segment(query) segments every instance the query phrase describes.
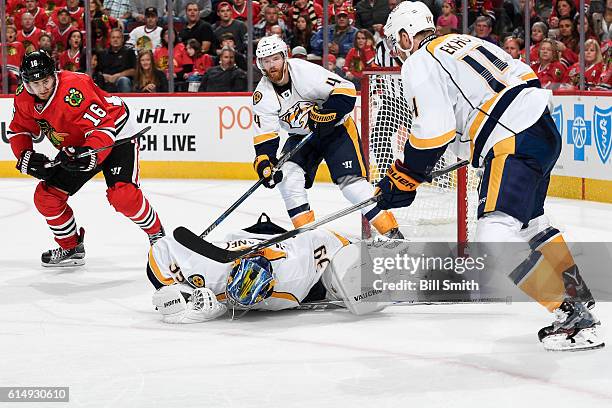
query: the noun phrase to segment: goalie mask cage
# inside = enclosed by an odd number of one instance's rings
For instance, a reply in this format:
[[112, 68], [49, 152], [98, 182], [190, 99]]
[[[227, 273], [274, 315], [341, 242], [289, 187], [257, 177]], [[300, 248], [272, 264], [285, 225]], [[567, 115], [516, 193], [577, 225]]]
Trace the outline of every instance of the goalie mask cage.
[[[416, 198], [411, 206], [392, 210], [406, 239], [457, 242], [465, 243], [474, 231], [478, 197], [477, 191], [479, 179], [477, 171], [470, 167], [465, 167], [436, 179], [430, 184], [425, 183], [418, 187]], [[412, 121], [412, 113], [404, 97], [399, 66], [395, 68], [371, 68], [365, 71], [361, 83], [361, 135], [365, 159], [369, 166], [370, 182], [374, 185], [384, 176], [388, 168], [397, 158], [403, 159], [404, 145], [410, 133]], [[441, 169], [460, 159], [448, 148], [433, 170]], [[370, 237], [371, 233], [369, 222], [363, 221], [363, 237]]]

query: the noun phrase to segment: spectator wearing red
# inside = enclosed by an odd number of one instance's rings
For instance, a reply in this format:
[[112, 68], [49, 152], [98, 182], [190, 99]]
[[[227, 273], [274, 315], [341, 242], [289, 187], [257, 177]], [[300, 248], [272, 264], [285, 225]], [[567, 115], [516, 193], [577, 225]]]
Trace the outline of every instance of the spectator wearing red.
[[214, 66], [214, 61], [211, 56], [202, 52], [200, 42], [195, 39], [190, 39], [187, 43], [185, 50], [179, 63], [182, 67], [182, 78], [190, 82], [199, 82], [204, 74], [210, 67]]
[[[244, 0], [233, 0], [233, 5], [231, 6], [232, 12], [232, 18], [246, 23], [248, 18], [248, 11], [247, 2]], [[257, 24], [260, 20], [260, 14], [261, 10], [260, 3], [256, 1], [252, 1], [253, 5], [252, 7], [253, 11], [253, 24]]]
[[514, 59], [521, 59], [521, 40], [515, 37], [509, 36], [504, 40], [503, 49]]
[[[568, 17], [573, 19], [577, 12], [577, 6], [573, 1], [569, 0], [557, 0], [553, 2], [553, 8], [551, 14], [549, 18], [549, 27], [555, 29], [559, 27], [559, 22], [562, 17]], [[585, 0], [585, 5], [587, 2]]]
[[97, 51], [101, 53], [107, 49], [110, 45], [110, 30], [106, 24], [100, 19], [93, 19], [91, 25], [93, 46], [93, 50]]
[[538, 61], [539, 57], [539, 48], [542, 40], [548, 36], [548, 26], [543, 22], [537, 22], [532, 25], [531, 32], [531, 41], [532, 45], [530, 47], [530, 63]]
[[604, 67], [601, 75], [599, 79], [597, 89], [612, 90], [612, 40], [608, 40], [603, 44], [602, 49]]
[[356, 17], [355, 9], [352, 4], [352, 0], [332, 0], [328, 7], [329, 23], [335, 23], [335, 17], [338, 10], [343, 9], [347, 10], [349, 20], [349, 24], [354, 25]]
[[[163, 27], [161, 34], [161, 46], [154, 49], [153, 54], [156, 67], [162, 71], [168, 76], [169, 72], [169, 61], [168, 44], [169, 38], [168, 27]], [[174, 30], [174, 42], [173, 40], [174, 47], [173, 51], [174, 55], [173, 61], [174, 67], [174, 77], [176, 78], [183, 68], [178, 62], [180, 60], [182, 61], [185, 50], [185, 47], [183, 43], [179, 42], [176, 30]]]
[[[604, 68], [601, 50], [599, 43], [595, 39], [590, 39], [585, 42], [585, 89], [591, 89], [597, 86]], [[567, 69], [562, 80], [564, 89], [579, 89], [580, 75], [580, 64], [578, 61]]]
[[446, 34], [450, 33], [458, 28], [458, 18], [456, 15], [456, 11], [455, 4], [454, 0], [445, 0], [443, 4], [441, 9], [442, 13], [438, 18], [436, 24], [437, 29], [439, 30], [441, 34]]
[[68, 37], [71, 31], [75, 30], [76, 28], [72, 26], [72, 20], [69, 13], [67, 9], [59, 9], [57, 16], [58, 16], [58, 24], [51, 27], [50, 31], [52, 38], [53, 42], [52, 47], [59, 53], [63, 52], [67, 43]]
[[13, 16], [22, 9], [25, 8], [25, 0], [7, 0], [6, 3], [6, 15], [9, 16]]
[[84, 58], [83, 45], [83, 36], [81, 32], [77, 30], [73, 30], [69, 35], [65, 50], [59, 56], [59, 68], [63, 70], [74, 71], [80, 71], [81, 63], [81, 59]]
[[579, 35], [573, 19], [569, 17], [561, 17], [559, 20], [559, 40], [561, 44], [558, 44], [559, 51], [561, 52], [561, 61], [566, 68], [578, 61], [579, 43]]
[[345, 73], [341, 68], [337, 66], [337, 60], [335, 56], [330, 54], [328, 57], [327, 70], [333, 72], [338, 75], [342, 78], [345, 78]]
[[349, 80], [354, 83], [358, 90], [360, 87], [360, 82], [365, 68], [373, 66], [375, 57], [374, 40], [372, 33], [365, 29], [361, 29], [356, 33], [353, 46], [349, 51], [346, 57], [343, 69], [345, 73], [345, 77]]
[[137, 59], [136, 73], [134, 79], [132, 92], [142, 93], [168, 92], [168, 81], [165, 74], [155, 66], [153, 52], [149, 49], [144, 49], [139, 51]]
[[[73, 22], [79, 30], [84, 31], [84, 8], [79, 6], [79, 0], [66, 0], [66, 7], [71, 17]], [[51, 15], [48, 23], [51, 27], [55, 26], [59, 23], [57, 14], [61, 8], [56, 8]]]
[[34, 25], [34, 18], [28, 11], [21, 16], [22, 29], [17, 31], [17, 41], [21, 42], [25, 49], [26, 54], [33, 51], [37, 50], [40, 36], [45, 32]]
[[314, 31], [318, 30], [322, 22], [323, 14], [323, 10], [322, 6], [313, 2], [313, 0], [294, 0], [287, 14], [287, 24], [291, 29], [300, 15], [304, 16], [310, 21]]
[[307, 53], [312, 53], [312, 48], [310, 42], [313, 34], [312, 23], [307, 17], [303, 16], [298, 16], [294, 25], [290, 43], [290, 47], [293, 48], [300, 46], [304, 47], [307, 51]]
[[234, 36], [236, 43], [237, 50], [241, 51], [245, 49], [245, 45], [244, 42], [247, 31], [247, 27], [242, 21], [236, 20], [232, 17], [232, 9], [230, 3], [223, 1], [217, 5], [217, 13], [219, 17], [219, 21], [213, 26], [213, 32], [215, 37], [217, 52], [219, 55], [220, 51], [221, 35], [227, 32], [231, 32]]
[[22, 43], [16, 40], [17, 36], [17, 30], [14, 26], [10, 25], [6, 27], [7, 48], [0, 46], [0, 58], [5, 48], [7, 51], [7, 63], [9, 68], [8, 72], [9, 90], [11, 92], [15, 92], [18, 82], [16, 74], [21, 64], [22, 59], [25, 54], [25, 49]]
[[478, 17], [485, 16], [489, 17], [493, 22], [496, 18], [494, 10], [493, 1], [491, 0], [470, 0], [468, 7], [468, 25], [471, 25]]
[[49, 19], [45, 11], [41, 6], [40, 8], [38, 0], [25, 0], [25, 7], [18, 11], [15, 15], [15, 24], [18, 30], [22, 29], [21, 22], [21, 16], [27, 12], [31, 14], [34, 18], [34, 25], [41, 30], [45, 30]]
[[557, 42], [550, 39], [545, 39], [541, 42], [538, 61], [531, 64], [531, 67], [538, 77], [543, 88], [552, 89], [557, 89], [563, 78], [565, 71], [565, 67], [559, 62], [558, 58], [559, 53], [557, 47]]

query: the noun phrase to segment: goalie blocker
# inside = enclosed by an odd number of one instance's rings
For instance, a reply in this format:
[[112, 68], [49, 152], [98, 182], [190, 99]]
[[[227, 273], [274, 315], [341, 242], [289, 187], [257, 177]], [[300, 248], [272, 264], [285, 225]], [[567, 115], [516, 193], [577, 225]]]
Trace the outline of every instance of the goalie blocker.
[[[342, 301], [351, 313], [360, 315], [381, 310], [386, 305], [366, 289], [362, 289], [360, 269], [362, 265], [359, 246], [332, 232], [321, 230], [313, 230], [244, 258], [248, 261], [262, 257], [269, 261], [269, 269], [260, 274], [260, 269], [253, 269], [253, 273], [241, 274], [236, 272], [245, 265], [244, 259], [223, 264], [200, 255], [181, 245], [171, 237], [163, 237], [150, 250], [147, 271], [149, 279], [157, 290], [153, 297], [153, 303], [162, 315], [162, 320], [169, 323], [197, 323], [220, 317], [227, 309], [226, 305], [245, 310], [249, 309], [274, 311], [300, 307], [311, 302]], [[223, 243], [216, 243], [229, 248], [234, 248], [255, 243], [270, 236], [266, 232], [279, 233], [283, 230], [262, 216], [259, 222], [253, 227], [228, 235]], [[250, 304], [227, 303], [229, 294], [231, 299], [239, 290], [227, 291], [228, 281], [238, 276], [245, 276], [253, 280], [244, 284], [245, 291], [251, 291], [262, 282], [263, 291], [246, 296], [256, 300]], [[257, 275], [272, 276], [272, 280], [259, 281]]]

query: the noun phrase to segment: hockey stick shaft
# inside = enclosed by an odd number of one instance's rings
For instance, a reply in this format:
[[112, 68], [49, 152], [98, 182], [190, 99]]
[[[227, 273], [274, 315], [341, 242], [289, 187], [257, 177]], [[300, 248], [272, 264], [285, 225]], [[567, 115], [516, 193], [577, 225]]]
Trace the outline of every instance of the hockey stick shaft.
[[[200, 238], [204, 238], [221, 223], [225, 220], [225, 218], [229, 215], [263, 184], [264, 179], [260, 179], [252, 186], [240, 197], [225, 211], [207, 228], [200, 234]], [[313, 134], [312, 132], [304, 137], [293, 149], [282, 156], [272, 170], [272, 176], [300, 149], [312, 138]]]
[[[142, 130], [130, 137], [122, 139], [110, 145], [95, 149], [90, 150], [79, 154], [73, 158], [81, 158], [90, 156], [106, 150], [114, 148], [132, 141], [133, 140], [142, 136], [151, 129], [151, 126], [146, 126]], [[57, 166], [61, 164], [61, 161], [54, 161], [48, 163], [43, 166], [46, 168], [52, 168]]]
[[[354, 205], [331, 214], [317, 221], [276, 236], [252, 246], [239, 250], [229, 250], [218, 247], [202, 239], [184, 227], [178, 227], [174, 232], [174, 237], [180, 244], [201, 255], [221, 263], [228, 263], [246, 255], [253, 253], [270, 246], [296, 236], [304, 232], [309, 231], [375, 203], [379, 200], [379, 196], [374, 196]], [[462, 167], [470, 163], [465, 160], [431, 173], [432, 179], [436, 178]]]

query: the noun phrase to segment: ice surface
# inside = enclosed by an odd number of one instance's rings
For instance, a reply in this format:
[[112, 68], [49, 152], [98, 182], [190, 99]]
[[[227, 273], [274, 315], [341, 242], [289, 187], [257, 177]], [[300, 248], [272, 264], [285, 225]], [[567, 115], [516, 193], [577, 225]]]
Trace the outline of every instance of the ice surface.
[[[612, 407], [612, 344], [603, 350], [577, 353], [546, 353], [537, 340], [537, 330], [551, 321], [550, 315], [536, 304], [491, 305], [399, 306], [360, 319], [343, 311], [288, 311], [276, 313], [250, 313], [239, 321], [219, 320], [197, 325], [173, 326], [161, 323], [151, 304], [152, 289], [145, 272], [148, 241], [140, 230], [106, 203], [104, 182], [90, 182], [70, 201], [80, 226], [86, 227], [87, 265], [78, 269], [50, 269], [39, 266], [40, 253], [56, 245], [45, 223], [32, 204], [35, 180], [0, 180], [0, 230], [3, 234], [0, 257], [0, 386], [70, 386], [70, 406], [81, 407], [368, 407], [526, 407], [546, 405], [552, 407]], [[252, 182], [143, 180], [143, 188], [170, 233], [179, 224], [201, 232]], [[556, 199], [549, 199], [546, 211], [571, 240], [612, 240], [612, 205]], [[291, 226], [278, 192], [262, 188], [211, 234], [212, 238], [253, 223], [262, 210], [283, 226]], [[348, 205], [335, 186], [321, 183], [309, 192], [313, 209], [320, 216]], [[359, 214], [334, 223], [330, 227], [353, 238], [360, 234]], [[612, 319], [610, 303], [599, 303], [595, 309], [605, 332]], [[42, 405], [21, 403], [20, 407]]]

